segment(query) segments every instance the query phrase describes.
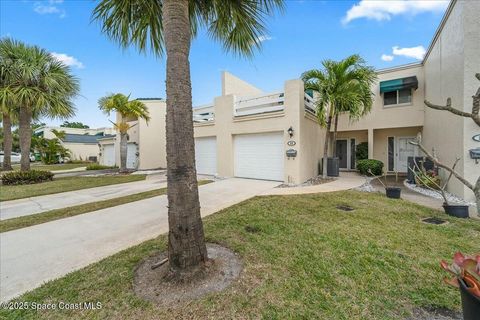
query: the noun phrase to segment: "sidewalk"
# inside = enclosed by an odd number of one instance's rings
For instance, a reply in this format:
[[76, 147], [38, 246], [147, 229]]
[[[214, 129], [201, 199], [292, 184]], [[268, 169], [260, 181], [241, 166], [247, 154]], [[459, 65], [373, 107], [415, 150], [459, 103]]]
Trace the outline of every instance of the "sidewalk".
[[72, 191], [9, 201], [4, 201], [0, 203], [0, 220], [29, 215], [62, 208], [88, 203], [116, 198], [132, 194], [166, 187], [166, 177], [163, 175], [151, 175], [144, 181], [132, 182]]
[[279, 188], [275, 188], [268, 190], [262, 194], [260, 194], [264, 196], [269, 195], [282, 195], [305, 194], [318, 193], [339, 191], [352, 189], [359, 187], [365, 183], [365, 178], [354, 172], [340, 172], [340, 176], [336, 179], [330, 182], [325, 183], [316, 185], [309, 186], [287, 187]]

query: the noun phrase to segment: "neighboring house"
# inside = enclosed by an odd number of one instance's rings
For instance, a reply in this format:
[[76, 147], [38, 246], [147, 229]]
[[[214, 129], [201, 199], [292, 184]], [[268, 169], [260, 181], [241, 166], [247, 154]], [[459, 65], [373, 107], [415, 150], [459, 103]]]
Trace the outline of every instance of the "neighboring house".
[[115, 130], [111, 128], [85, 129], [60, 127], [44, 126], [35, 130], [34, 134], [49, 139], [56, 138], [55, 134], [52, 131], [52, 129], [65, 132], [65, 138], [61, 140], [61, 144], [70, 151], [72, 160], [87, 160], [97, 162], [99, 158], [99, 139], [113, 137], [115, 133]]
[[[360, 142], [369, 142], [369, 158], [382, 160], [386, 171], [407, 172], [407, 157], [419, 155], [418, 149], [407, 142], [422, 132], [425, 146], [430, 149], [435, 147], [437, 155], [446, 163], [451, 164], [457, 156], [462, 158], [456, 169], [462, 175], [473, 182], [480, 171], [480, 167], [469, 155], [469, 149], [480, 146], [471, 138], [478, 130], [471, 119], [459, 117], [447, 112], [435, 111], [424, 106], [424, 98], [436, 104], [444, 104], [447, 98], [451, 96], [453, 106], [471, 112], [472, 97], [479, 85], [473, 74], [480, 71], [480, 21], [477, 16], [480, 11], [480, 1], [452, 1], [422, 62], [387, 69], [379, 70], [379, 81], [371, 88], [375, 95], [375, 102], [370, 114], [356, 122], [350, 122], [347, 116], [342, 115], [339, 120], [339, 130], [336, 144], [342, 170], [355, 170], [355, 149]], [[301, 183], [318, 174], [318, 164], [323, 154], [324, 130], [317, 123], [312, 97], [305, 93], [302, 80], [287, 80], [280, 92], [266, 93], [246, 82], [224, 71], [222, 75], [222, 95], [215, 98], [211, 104], [193, 108], [196, 163], [198, 173], [282, 181], [286, 183]], [[141, 169], [166, 167], [165, 142], [165, 119], [166, 105], [163, 99], [140, 99], [148, 106], [152, 120], [147, 124], [144, 120], [130, 119], [135, 126], [129, 131], [129, 150], [130, 167]], [[102, 161], [107, 164], [119, 163], [117, 139], [101, 139]], [[448, 188], [451, 192], [468, 199], [474, 199], [473, 193], [453, 178]]]

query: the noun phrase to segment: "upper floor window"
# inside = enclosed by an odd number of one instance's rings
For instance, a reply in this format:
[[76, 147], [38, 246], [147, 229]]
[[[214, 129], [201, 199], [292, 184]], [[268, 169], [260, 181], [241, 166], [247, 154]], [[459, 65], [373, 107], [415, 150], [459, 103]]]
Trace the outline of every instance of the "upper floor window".
[[384, 105], [385, 106], [391, 106], [402, 105], [411, 104], [412, 102], [412, 89], [410, 88], [405, 88], [407, 89], [403, 89], [386, 92], [383, 93]]

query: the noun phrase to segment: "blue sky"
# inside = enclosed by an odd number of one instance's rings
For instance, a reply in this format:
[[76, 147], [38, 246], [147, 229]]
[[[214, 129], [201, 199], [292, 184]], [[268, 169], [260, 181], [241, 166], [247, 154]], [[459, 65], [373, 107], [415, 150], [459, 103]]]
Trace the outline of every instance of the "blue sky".
[[[221, 93], [220, 71], [226, 70], [268, 92], [281, 89], [285, 80], [299, 78], [303, 71], [319, 67], [323, 59], [341, 59], [356, 52], [364, 57], [369, 64], [377, 68], [384, 68], [418, 61], [430, 43], [447, 5], [448, 1], [411, 1], [407, 0], [389, 1], [306, 1], [286, 1], [286, 11], [268, 20], [268, 36], [263, 42], [263, 49], [250, 59], [240, 58], [223, 51], [220, 45], [214, 42], [201, 32], [193, 42], [190, 56], [194, 106], [208, 103]], [[111, 92], [130, 94], [134, 97], [165, 97], [165, 59], [140, 54], [133, 48], [124, 50], [101, 34], [99, 24], [89, 22], [95, 2], [87, 0], [48, 0], [40, 1], [0, 0], [0, 36], [7, 36], [32, 44], [38, 45], [54, 53], [72, 67], [72, 71], [81, 80], [81, 96], [75, 100], [77, 115], [70, 121], [81, 121], [93, 127], [111, 126], [107, 117], [98, 110], [97, 99]], [[44, 119], [47, 124], [57, 124], [61, 122]]]

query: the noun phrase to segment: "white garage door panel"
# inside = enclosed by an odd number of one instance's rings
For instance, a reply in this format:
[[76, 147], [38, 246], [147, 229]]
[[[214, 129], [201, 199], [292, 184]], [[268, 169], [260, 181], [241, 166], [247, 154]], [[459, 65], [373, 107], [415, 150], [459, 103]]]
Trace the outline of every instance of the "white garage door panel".
[[130, 169], [136, 169], [137, 167], [137, 145], [132, 143], [128, 143], [130, 144], [127, 144], [127, 168]]
[[235, 167], [235, 176], [240, 177], [260, 179], [280, 181], [284, 181], [284, 153], [283, 132], [276, 133], [255, 134], [245, 135], [238, 135], [234, 137]]
[[103, 151], [102, 164], [108, 166], [114, 166], [115, 164], [115, 148], [114, 144], [107, 144], [109, 145], [104, 145]]
[[216, 137], [208, 137], [204, 138], [195, 138], [195, 147], [196, 167], [197, 173], [204, 174], [215, 175], [217, 172], [217, 154]]

